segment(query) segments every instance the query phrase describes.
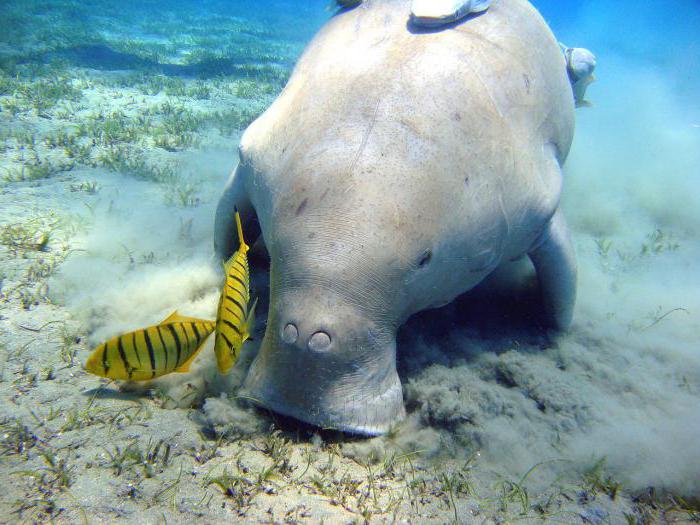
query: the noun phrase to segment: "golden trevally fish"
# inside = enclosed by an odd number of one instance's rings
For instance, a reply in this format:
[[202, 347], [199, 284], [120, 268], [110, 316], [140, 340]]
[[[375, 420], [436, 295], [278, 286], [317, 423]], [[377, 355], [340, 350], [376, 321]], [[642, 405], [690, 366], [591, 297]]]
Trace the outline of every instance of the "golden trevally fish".
[[123, 334], [110, 339], [96, 348], [86, 362], [85, 369], [92, 374], [112, 379], [135, 381], [149, 380], [174, 372], [187, 372], [192, 362], [208, 337], [215, 330], [215, 322], [194, 318], [181, 316], [175, 311], [158, 325]]
[[240, 245], [238, 250], [224, 264], [224, 269], [226, 276], [218, 307], [216, 324], [215, 347], [215, 353], [219, 371], [223, 374], [228, 372], [237, 359], [243, 344], [250, 336], [250, 331], [254, 324], [255, 301], [249, 311], [250, 293], [249, 270], [247, 255], [249, 248], [244, 240], [241, 222], [239, 214], [236, 209], [236, 220]]

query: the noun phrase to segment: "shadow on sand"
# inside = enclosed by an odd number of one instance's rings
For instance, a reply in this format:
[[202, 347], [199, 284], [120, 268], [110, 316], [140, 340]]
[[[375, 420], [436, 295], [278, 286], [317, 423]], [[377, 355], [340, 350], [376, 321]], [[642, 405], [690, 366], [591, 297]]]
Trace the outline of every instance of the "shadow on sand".
[[54, 51], [43, 56], [43, 61], [48, 61], [54, 58], [65, 60], [74, 66], [106, 71], [141, 70], [162, 75], [203, 78], [210, 78], [223, 74], [245, 74], [254, 76], [255, 69], [286, 68], [289, 64], [283, 64], [262, 58], [250, 56], [225, 57], [227, 56], [207, 58], [195, 63], [187, 64], [164, 63], [115, 50], [104, 44], [92, 44], [72, 47]]

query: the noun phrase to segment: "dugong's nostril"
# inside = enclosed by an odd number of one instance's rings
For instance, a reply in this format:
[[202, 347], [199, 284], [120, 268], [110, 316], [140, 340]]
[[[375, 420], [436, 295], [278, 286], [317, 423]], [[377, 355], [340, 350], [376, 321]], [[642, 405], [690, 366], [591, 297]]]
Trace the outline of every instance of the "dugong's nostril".
[[330, 346], [331, 342], [330, 336], [325, 332], [319, 331], [312, 335], [308, 342], [308, 347], [312, 350], [317, 351], [321, 351], [325, 350]]
[[285, 326], [283, 330], [282, 337], [285, 342], [289, 344], [296, 342], [298, 335], [298, 331], [297, 327], [293, 324], [290, 323]]

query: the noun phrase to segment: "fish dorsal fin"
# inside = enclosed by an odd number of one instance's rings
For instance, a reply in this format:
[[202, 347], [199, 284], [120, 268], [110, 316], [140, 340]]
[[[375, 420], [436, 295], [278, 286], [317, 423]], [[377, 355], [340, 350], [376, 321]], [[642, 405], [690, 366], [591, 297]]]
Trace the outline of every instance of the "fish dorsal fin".
[[178, 321], [180, 316], [179, 315], [176, 309], [159, 324], [166, 324], [176, 322]]
[[246, 340], [251, 338], [250, 335], [251, 328], [253, 328], [255, 323], [255, 310], [258, 302], [258, 298], [256, 297], [252, 305], [249, 309], [245, 320], [242, 341], [246, 341]]
[[224, 272], [228, 275], [230, 268], [239, 252], [238, 249], [230, 258], [223, 263]]
[[174, 311], [167, 317], [162, 321], [158, 324], [164, 325], [162, 324], [169, 324], [177, 322], [186, 322], [207, 323], [211, 323], [211, 321], [198, 318], [191, 317], [179, 315], [178, 310]]
[[235, 212], [235, 218], [236, 222], [239, 241], [240, 245], [239, 247], [239, 251], [245, 254], [249, 249], [248, 245], [246, 244], [244, 240], [242, 226], [239, 212], [236, 207]]

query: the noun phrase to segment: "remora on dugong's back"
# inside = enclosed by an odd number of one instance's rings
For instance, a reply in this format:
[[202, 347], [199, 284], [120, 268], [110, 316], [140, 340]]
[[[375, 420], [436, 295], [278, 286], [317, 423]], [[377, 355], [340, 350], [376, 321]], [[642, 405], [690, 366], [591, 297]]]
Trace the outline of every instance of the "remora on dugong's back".
[[245, 393], [272, 410], [321, 426], [370, 435], [383, 433], [404, 416], [401, 385], [396, 370], [396, 329], [413, 313], [447, 303], [477, 284], [502, 263], [529, 254], [537, 271], [546, 310], [554, 325], [563, 329], [570, 323], [575, 295], [575, 259], [559, 207], [562, 178], [560, 167], [569, 152], [574, 126], [574, 104], [563, 55], [553, 35], [537, 11], [526, 0], [496, 0], [485, 14], [439, 31], [421, 32], [408, 25], [409, 0], [372, 0], [332, 18], [308, 46], [281, 95], [244, 133], [240, 147], [240, 164], [229, 181], [216, 212], [215, 249], [225, 259], [235, 248], [234, 205], [241, 211], [246, 226], [256, 214], [271, 261], [270, 306], [265, 337], [244, 384]]

